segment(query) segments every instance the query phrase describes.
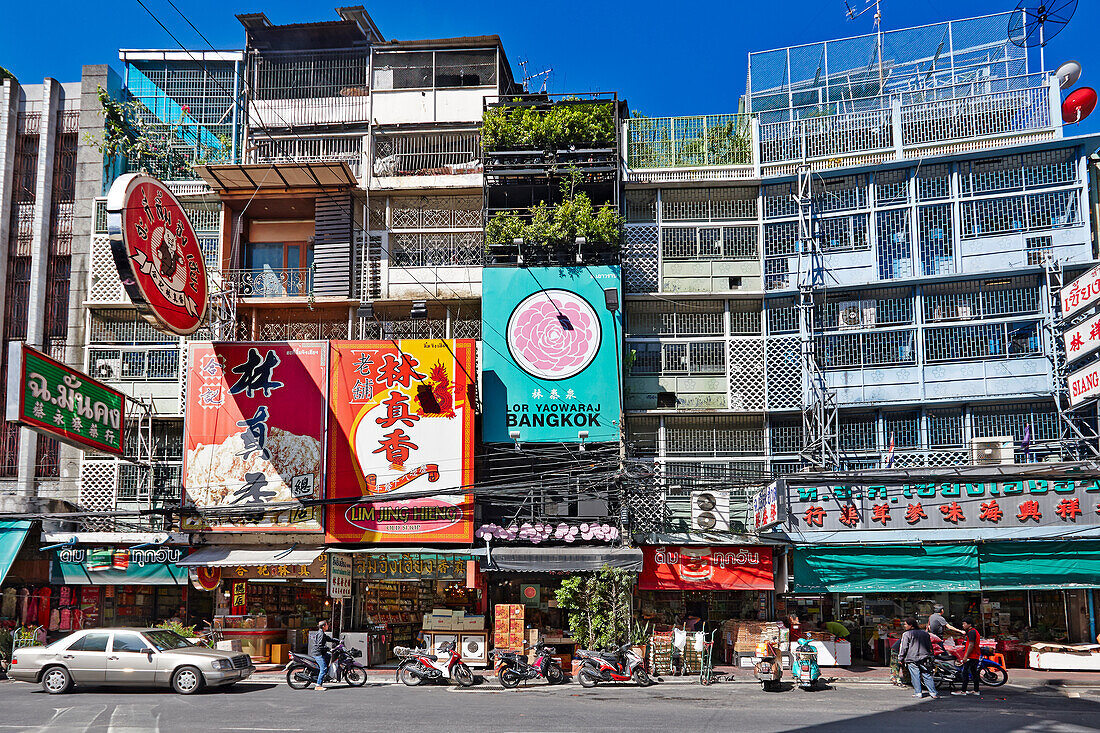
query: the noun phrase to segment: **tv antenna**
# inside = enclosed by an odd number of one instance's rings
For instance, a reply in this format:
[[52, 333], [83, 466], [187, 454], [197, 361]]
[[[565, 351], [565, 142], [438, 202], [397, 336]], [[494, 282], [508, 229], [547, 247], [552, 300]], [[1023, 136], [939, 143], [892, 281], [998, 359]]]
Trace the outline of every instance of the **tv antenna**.
[[881, 5], [881, 0], [865, 0], [866, 6], [861, 10], [857, 11], [850, 6], [847, 0], [845, 0], [846, 16], [848, 20], [854, 20], [874, 9], [873, 21], [876, 34], [878, 78], [880, 96], [885, 96], [883, 72], [883, 39]]
[[1021, 48], [1039, 48], [1040, 56], [1040, 72], [1045, 74], [1045, 45], [1065, 27], [1076, 11], [1078, 0], [1020, 0], [1009, 20], [1008, 32], [1009, 38], [1014, 45]]
[[530, 74], [527, 69], [529, 62], [526, 58], [521, 58], [518, 62], [522, 70], [523, 76], [521, 84], [525, 93], [530, 93], [530, 83], [541, 78], [542, 80], [538, 93], [546, 93], [549, 77], [553, 70], [552, 67], [536, 73]]

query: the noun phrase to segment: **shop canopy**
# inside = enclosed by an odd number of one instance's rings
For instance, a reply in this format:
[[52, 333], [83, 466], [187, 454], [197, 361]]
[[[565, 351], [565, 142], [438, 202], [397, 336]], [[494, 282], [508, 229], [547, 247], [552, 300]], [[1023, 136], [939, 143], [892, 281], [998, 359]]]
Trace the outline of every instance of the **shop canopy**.
[[0, 584], [2, 584], [16, 557], [23, 543], [30, 526], [30, 522], [21, 520], [0, 520]]
[[641, 550], [632, 548], [571, 547], [507, 547], [490, 550], [488, 564], [484, 565], [485, 570], [532, 572], [575, 572], [598, 571], [605, 566], [635, 572], [642, 571], [643, 557]]
[[1059, 589], [1079, 587], [1100, 588], [1100, 541], [1064, 541], [1009, 542], [989, 542], [978, 545], [982, 590]]
[[856, 546], [797, 548], [793, 550], [793, 583], [795, 592], [834, 592], [845, 593], [931, 591], [967, 591], [980, 589], [978, 549], [973, 545], [902, 545], [867, 547]]
[[177, 564], [182, 567], [242, 567], [272, 565], [310, 565], [323, 553], [324, 549], [304, 549], [281, 547], [234, 548], [230, 547], [208, 546], [199, 549]]

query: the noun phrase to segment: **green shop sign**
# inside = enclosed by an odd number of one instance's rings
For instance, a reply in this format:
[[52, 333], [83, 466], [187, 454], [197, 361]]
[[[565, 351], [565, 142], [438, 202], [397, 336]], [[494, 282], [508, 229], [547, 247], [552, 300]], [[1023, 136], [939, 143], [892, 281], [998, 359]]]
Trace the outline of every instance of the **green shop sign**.
[[472, 555], [450, 555], [415, 553], [380, 553], [378, 554], [356, 554], [353, 560], [353, 575], [354, 579], [401, 580], [417, 579], [428, 580], [461, 580], [466, 578], [466, 561], [474, 559]]
[[51, 573], [53, 582], [60, 584], [93, 585], [185, 585], [188, 581], [188, 570], [176, 564], [187, 555], [187, 549], [175, 547], [133, 548], [65, 548], [57, 550]]
[[81, 449], [88, 449], [121, 456], [124, 450], [123, 433], [125, 398], [123, 394], [82, 373], [72, 369], [21, 342], [11, 342], [8, 355], [7, 419]]

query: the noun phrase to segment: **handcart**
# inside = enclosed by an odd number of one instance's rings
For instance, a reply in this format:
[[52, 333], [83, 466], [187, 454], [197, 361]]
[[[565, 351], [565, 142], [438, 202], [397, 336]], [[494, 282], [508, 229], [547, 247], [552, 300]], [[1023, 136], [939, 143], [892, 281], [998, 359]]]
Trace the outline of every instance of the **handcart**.
[[43, 645], [45, 636], [45, 630], [43, 626], [32, 628], [28, 626], [24, 626], [16, 629], [12, 635], [12, 645], [13, 653], [22, 648]]

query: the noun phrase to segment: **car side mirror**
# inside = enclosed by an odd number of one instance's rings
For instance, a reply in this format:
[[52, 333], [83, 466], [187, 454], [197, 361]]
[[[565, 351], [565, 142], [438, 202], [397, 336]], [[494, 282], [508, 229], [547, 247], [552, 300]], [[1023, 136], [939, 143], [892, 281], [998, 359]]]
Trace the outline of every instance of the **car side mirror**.
[[151, 659], [154, 653], [153, 649], [148, 647], [141, 650], [141, 653], [145, 654]]

